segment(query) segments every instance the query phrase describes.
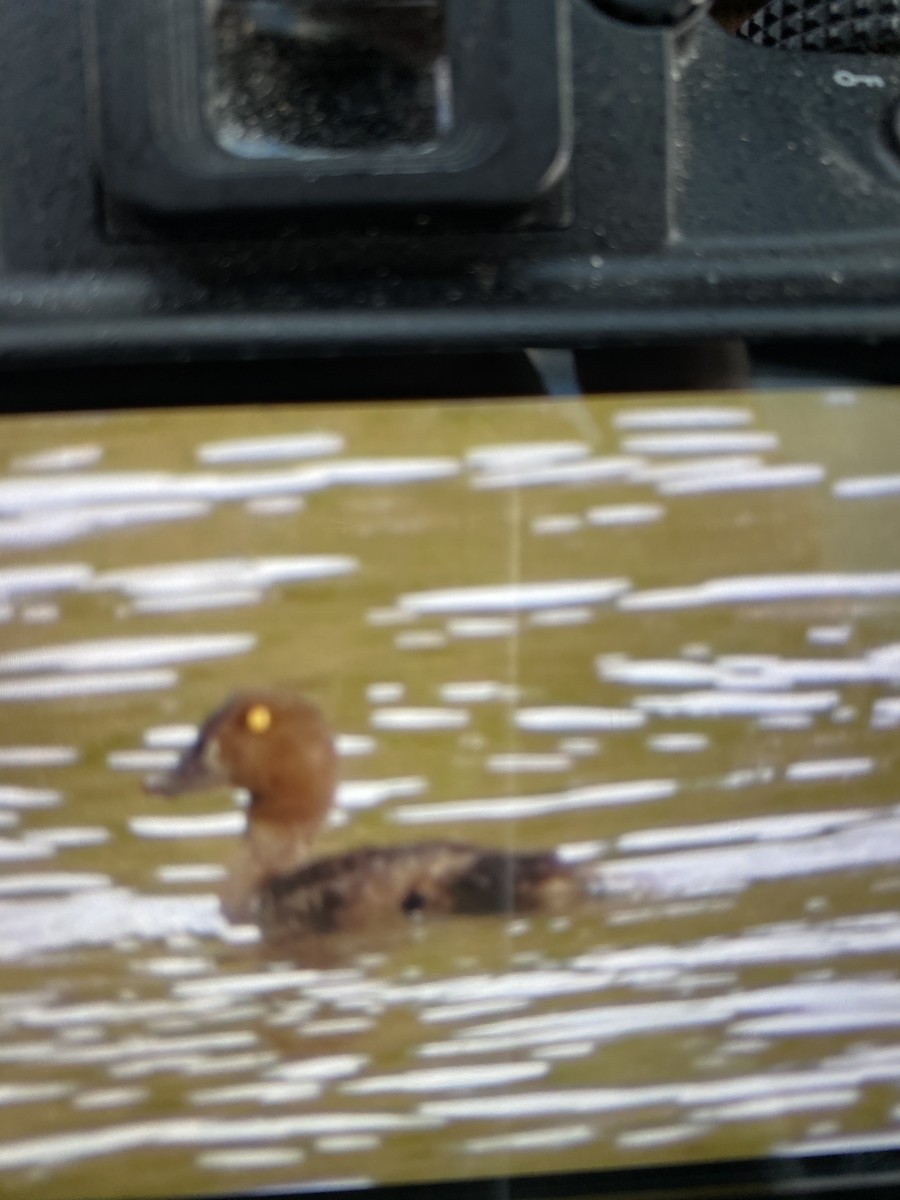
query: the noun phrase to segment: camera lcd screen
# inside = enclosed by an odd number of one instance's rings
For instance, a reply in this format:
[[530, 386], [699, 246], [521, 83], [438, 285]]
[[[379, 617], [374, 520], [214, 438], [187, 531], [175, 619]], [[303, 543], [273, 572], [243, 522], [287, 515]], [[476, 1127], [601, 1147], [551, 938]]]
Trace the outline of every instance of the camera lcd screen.
[[[751, 1159], [790, 1162], [839, 1151], [894, 1150], [900, 1140], [898, 727], [900, 718], [900, 449], [895, 434], [898, 395], [837, 390], [789, 396], [246, 408], [5, 418], [0, 428], [0, 713], [1, 1191], [45, 1198], [179, 1196], [507, 1177]], [[221, 915], [218, 897], [251, 809], [239, 797], [237, 757], [206, 721], [237, 693], [258, 698], [242, 714], [245, 734], [264, 736], [278, 712], [258, 696], [306, 696], [334, 728], [341, 775], [333, 808], [308, 848], [313, 861], [370, 847], [404, 847], [354, 858], [372, 903], [345, 924], [260, 935], [260, 907], [235, 924]], [[379, 907], [396, 861], [420, 844], [477, 847], [477, 862], [539, 862], [584, 888], [532, 909], [510, 885], [510, 911], [477, 912], [430, 866], [403, 912]], [[198, 728], [221, 785], [172, 799], [143, 784], [192, 752]], [[286, 833], [259, 893], [274, 910], [306, 875]], [[272, 755], [277, 777], [293, 751], [284, 742]]]

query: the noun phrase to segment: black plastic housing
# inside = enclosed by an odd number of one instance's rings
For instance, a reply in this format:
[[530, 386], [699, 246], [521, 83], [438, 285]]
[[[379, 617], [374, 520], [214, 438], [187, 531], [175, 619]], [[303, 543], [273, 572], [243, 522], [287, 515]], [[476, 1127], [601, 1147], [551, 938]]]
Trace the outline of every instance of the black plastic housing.
[[214, 26], [205, 0], [96, 0], [97, 161], [103, 186], [116, 198], [163, 215], [201, 215], [315, 208], [405, 205], [521, 205], [536, 199], [558, 178], [568, 163], [569, 148], [563, 118], [570, 105], [568, 54], [561, 52], [560, 33], [567, 34], [557, 3], [521, 3], [510, 0], [445, 0], [446, 38], [453, 116], [451, 127], [422, 144], [383, 144], [336, 151], [312, 147], [297, 153], [273, 145], [265, 155], [231, 154], [210, 129], [208, 86], [215, 59]]
[[900, 63], [889, 57], [806, 53], [756, 47], [731, 36], [706, 14], [674, 28], [633, 25], [605, 14], [587, 0], [512, 0], [510, 11], [526, 10], [559, 27], [561, 121], [571, 132], [569, 165], [546, 195], [521, 209], [469, 207], [453, 210], [438, 204], [282, 210], [250, 215], [205, 212], [166, 220], [127, 200], [122, 179], [112, 181], [106, 157], [110, 110], [105, 103], [97, 18], [117, 7], [123, 19], [168, 0], [0, 0], [0, 360], [8, 364], [131, 361], [604, 345], [614, 341], [710, 338], [888, 337], [900, 334], [900, 160], [894, 116], [900, 93]]

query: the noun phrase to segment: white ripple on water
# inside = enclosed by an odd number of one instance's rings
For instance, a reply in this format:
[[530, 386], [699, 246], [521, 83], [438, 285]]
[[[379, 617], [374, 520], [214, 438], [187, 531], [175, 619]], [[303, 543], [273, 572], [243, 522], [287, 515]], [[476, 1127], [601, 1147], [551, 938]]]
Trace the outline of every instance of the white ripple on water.
[[584, 607], [571, 606], [559, 608], [549, 608], [532, 613], [529, 617], [530, 625], [538, 627], [560, 627], [586, 624], [593, 620], [594, 614], [592, 608]]
[[246, 653], [255, 647], [255, 634], [241, 634], [171, 636], [157, 635], [129, 638], [100, 639], [47, 646], [0, 655], [0, 671], [8, 674], [36, 672], [90, 672], [114, 669], [120, 672], [226, 657]]
[[391, 819], [402, 824], [428, 824], [441, 822], [524, 819], [594, 808], [654, 802], [671, 798], [679, 789], [674, 780], [640, 780], [572, 788], [561, 792], [511, 797], [506, 796], [460, 801], [437, 802], [432, 804], [399, 806], [391, 812]]
[[207, 502], [187, 500], [80, 506], [22, 515], [0, 520], [0, 546], [23, 549], [60, 544], [107, 531], [179, 520], [196, 519], [207, 515], [212, 509]]
[[401, 632], [395, 635], [394, 643], [397, 649], [404, 651], [416, 651], [440, 649], [446, 645], [447, 639], [445, 634], [435, 630], [411, 630]]
[[851, 477], [840, 480], [835, 483], [833, 489], [834, 494], [839, 498], [854, 499], [876, 498], [900, 494], [900, 475], [872, 475], [874, 476]]
[[660, 520], [665, 514], [665, 509], [660, 504], [639, 503], [598, 506], [588, 510], [587, 517], [589, 525], [601, 527], [616, 527], [650, 523]]
[[52, 847], [32, 841], [22, 841], [0, 837], [0, 864], [15, 862], [30, 861], [51, 856], [53, 852]]
[[660, 753], [695, 753], [708, 748], [711, 742], [707, 735], [699, 733], [685, 733], [660, 734], [648, 738], [648, 746], [652, 751]]
[[[282, 968], [275, 970], [211, 977], [193, 980], [180, 981], [173, 987], [173, 994], [180, 999], [205, 999], [210, 998], [256, 996], [285, 991], [293, 993], [317, 984], [328, 985], [336, 982], [340, 985], [347, 985], [357, 994], [361, 986], [359, 974], [351, 969], [330, 972], [313, 969]], [[285, 1073], [286, 1063], [273, 1068], [273, 1073], [279, 1078], [300, 1078], [298, 1071]], [[342, 1056], [339, 1061], [348, 1068], [359, 1061], [353, 1056], [346, 1058]]]
[[171, 767], [178, 761], [177, 751], [142, 749], [110, 752], [106, 758], [106, 763], [109, 770], [128, 772], [152, 772], [161, 771]]
[[[48, 602], [46, 603], [29, 603], [21, 607], [19, 614], [21, 621], [26, 624], [50, 624], [59, 620], [60, 612], [58, 605]], [[12, 615], [7, 609], [4, 620]]]
[[606, 849], [607, 843], [599, 840], [565, 843], [559, 843], [557, 847], [557, 856], [561, 862], [573, 864], [589, 862], [599, 857]]
[[376, 627], [391, 627], [408, 624], [414, 619], [412, 613], [403, 611], [397, 608], [380, 607], [367, 610], [365, 618], [367, 624]]
[[608, 1043], [640, 1033], [670, 1032], [725, 1024], [734, 1011], [725, 997], [715, 997], [711, 1000], [661, 1001], [643, 1004], [607, 1004], [598, 1008], [579, 1008], [560, 1013], [518, 1016], [481, 1025], [473, 1025], [445, 1042], [426, 1043], [419, 1048], [420, 1057], [430, 1058], [541, 1049], [545, 1046], [582, 1039]]
[[757, 691], [745, 692], [735, 691], [698, 691], [672, 695], [649, 695], [636, 697], [634, 703], [639, 710], [663, 717], [706, 719], [753, 716], [786, 713], [822, 713], [834, 708], [840, 701], [838, 693], [831, 691], [817, 691], [791, 694]]
[[[758, 717], [757, 724], [760, 729], [771, 730], [804, 730], [812, 728], [814, 724], [814, 719], [811, 715], [804, 713], [772, 713]], [[836, 720], [838, 709], [832, 714], [831, 719]]]
[[[0, 879], [0, 896], [8, 897], [13, 896], [55, 895], [78, 892], [95, 891], [109, 886], [111, 881], [106, 874], [80, 872], [55, 872], [19, 874]], [[2, 941], [2, 931], [0, 931], [0, 941]]]
[[202, 472], [179, 474], [164, 472], [88, 472], [61, 477], [25, 476], [0, 480], [0, 513], [15, 514], [98, 505], [175, 502], [188, 500], [218, 502], [309, 493], [336, 486], [413, 484], [449, 478], [460, 473], [460, 462], [451, 458], [405, 458], [337, 459], [289, 469], [224, 473]]
[[872, 726], [879, 729], [892, 728], [900, 725], [900, 697], [889, 697], [876, 700], [872, 707], [871, 718]]
[[[4, 895], [34, 897], [0, 905], [0, 960], [18, 960], [43, 952], [81, 945], [111, 945], [126, 939], [156, 940], [177, 935], [227, 937], [229, 928], [220, 911], [218, 899], [211, 895], [170, 897], [164, 896], [143, 896], [110, 887], [107, 876], [57, 873], [43, 876], [22, 876], [2, 882], [20, 883], [19, 889], [3, 888]], [[105, 1017], [94, 1005], [85, 1006], [85, 1021], [114, 1019], [115, 1013], [128, 1009], [119, 1000]]]
[[89, 583], [93, 575], [92, 568], [82, 564], [59, 564], [30, 567], [17, 567], [0, 569], [0, 599], [7, 600], [19, 596], [80, 589]]
[[406, 688], [402, 683], [394, 681], [383, 681], [370, 684], [366, 689], [366, 698], [370, 703], [379, 704], [391, 704], [403, 698]]
[[566, 1149], [591, 1142], [596, 1136], [595, 1130], [588, 1124], [557, 1125], [546, 1128], [525, 1130], [465, 1140], [462, 1151], [473, 1154], [507, 1154], [537, 1152], [547, 1153]]
[[109, 830], [104, 827], [94, 826], [78, 826], [76, 827], [60, 827], [46, 828], [30, 831], [26, 834], [26, 841], [42, 847], [47, 847], [52, 850], [95, 846], [107, 843], [111, 837]]
[[355, 1054], [336, 1054], [323, 1056], [296, 1062], [285, 1062], [271, 1069], [269, 1075], [275, 1078], [297, 1082], [307, 1080], [318, 1082], [345, 1079], [362, 1071], [369, 1062], [368, 1056]]
[[583, 460], [590, 456], [591, 448], [588, 443], [575, 441], [534, 441], [484, 445], [474, 447], [465, 453], [466, 464], [469, 468], [484, 471], [496, 471], [564, 463]]
[[856, 1102], [860, 1089], [847, 1087], [823, 1090], [812, 1096], [805, 1094], [794, 1096], [755, 1097], [751, 1100], [739, 1101], [728, 1104], [712, 1106], [708, 1110], [700, 1109], [695, 1114], [696, 1120], [712, 1123], [717, 1121], [730, 1122], [780, 1119], [794, 1112], [815, 1112], [822, 1109], [845, 1108]]
[[145, 732], [143, 739], [144, 743], [148, 748], [157, 749], [182, 750], [193, 744], [197, 736], [197, 727], [189, 724], [154, 726]]
[[381, 1140], [375, 1135], [334, 1135], [318, 1138], [315, 1143], [316, 1150], [323, 1153], [342, 1154], [349, 1154], [368, 1151], [378, 1148]]
[[289, 515], [302, 511], [305, 505], [305, 501], [297, 496], [270, 496], [247, 500], [246, 505], [247, 511], [255, 515], [266, 517], [277, 517]]
[[56, 509], [70, 510], [87, 505], [94, 505], [151, 502], [185, 497], [177, 495], [176, 477], [160, 472], [88, 472], [81, 474], [68, 474], [62, 477], [30, 476], [0, 480], [0, 513], [36, 513], [41, 510]]
[[143, 1088], [133, 1087], [118, 1087], [112, 1088], [95, 1089], [81, 1093], [73, 1099], [73, 1104], [77, 1109], [86, 1110], [115, 1109], [127, 1107], [143, 1101], [146, 1097], [146, 1093]]
[[59, 447], [34, 453], [14, 460], [12, 464], [13, 471], [45, 471], [50, 472], [80, 470], [90, 467], [102, 460], [104, 453], [103, 447], [97, 444], [83, 444]]
[[296, 1166], [304, 1161], [306, 1153], [296, 1148], [250, 1148], [242, 1150], [227, 1150], [198, 1154], [196, 1161], [198, 1166], [207, 1170], [235, 1171], [264, 1170]]
[[609, 971], [592, 969], [576, 971], [565, 969], [536, 969], [499, 975], [476, 974], [419, 982], [393, 982], [374, 979], [365, 980], [365, 996], [361, 998], [359, 977], [333, 983], [325, 976], [321, 982], [307, 985], [306, 996], [327, 1003], [359, 1003], [362, 998], [372, 1011], [388, 1005], [405, 1009], [411, 1005], [418, 1007], [460, 1005], [494, 1006], [497, 1002], [510, 1003], [595, 991], [610, 984], [613, 977]]
[[570, 534], [576, 532], [584, 526], [581, 516], [560, 514], [538, 517], [533, 520], [531, 527], [533, 533], [538, 536], [557, 536]]
[[458, 639], [484, 639], [513, 636], [517, 631], [518, 627], [515, 619], [499, 617], [475, 617], [471, 618], [461, 618], [449, 621], [447, 627], [449, 635]]
[[457, 459], [448, 457], [410, 457], [406, 458], [370, 458], [338, 459], [317, 468], [326, 486], [344, 485], [373, 486], [385, 486], [434, 482], [452, 478], [460, 474], [461, 466]]
[[546, 486], [550, 487], [575, 486], [611, 482], [626, 478], [641, 465], [641, 459], [629, 456], [610, 456], [584, 459], [575, 462], [543, 465], [538, 464], [488, 470], [473, 477], [471, 486], [477, 490], [494, 490]]
[[7, 1170], [65, 1165], [94, 1158], [150, 1148], [170, 1147], [235, 1146], [245, 1143], [289, 1141], [296, 1138], [334, 1133], [391, 1133], [434, 1128], [436, 1123], [428, 1117], [371, 1111], [366, 1113], [328, 1112], [286, 1116], [270, 1114], [262, 1117], [222, 1118], [178, 1117], [125, 1123], [91, 1131], [88, 1137], [83, 1132], [47, 1135], [10, 1142], [0, 1146], [0, 1169]]
[[420, 732], [463, 729], [470, 723], [469, 713], [459, 709], [449, 708], [379, 707], [370, 714], [369, 721], [373, 728], [382, 730]]
[[161, 1053], [145, 1058], [132, 1059], [112, 1064], [109, 1069], [109, 1075], [114, 1079], [145, 1079], [155, 1075], [166, 1076], [177, 1074], [188, 1078], [205, 1077], [255, 1071], [265, 1068], [275, 1057], [275, 1052], [256, 1050], [232, 1054], [199, 1054], [187, 1051], [180, 1053]]
[[819, 464], [781, 464], [737, 471], [698, 473], [692, 476], [660, 483], [660, 492], [664, 495], [687, 495], [739, 491], [762, 490], [813, 486], [823, 482], [826, 470]]
[[702, 895], [733, 892], [754, 882], [803, 877], [814, 874], [858, 869], [863, 870], [900, 863], [900, 816], [890, 815], [852, 823], [804, 838], [796, 836], [753, 843], [648, 855], [598, 864], [596, 871], [599, 885], [612, 893], [635, 893], [653, 896]]
[[200, 591], [147, 596], [133, 601], [132, 610], [135, 614], [151, 615], [177, 614], [229, 608], [250, 607], [259, 604], [265, 595], [262, 589], [244, 588], [228, 588], [219, 591], [209, 592]]
[[736, 1022], [732, 1029], [736, 1036], [759, 1037], [789, 1037], [830, 1035], [840, 1033], [895, 1028], [900, 1027], [900, 1011], [886, 1011], [882, 1008], [855, 1007], [852, 1011], [833, 1012], [814, 1014], [812, 1018], [806, 1013], [790, 1013], [750, 1019]]
[[190, 956], [180, 955], [167, 955], [134, 963], [134, 970], [163, 979], [174, 979], [188, 976], [208, 973], [212, 967], [212, 963], [208, 958], [197, 955]]
[[618, 600], [620, 608], [632, 610], [676, 610], [724, 604], [745, 604], [808, 600], [867, 599], [900, 596], [900, 572], [834, 572], [799, 574], [742, 576], [713, 580], [695, 586], [653, 589], [624, 596]]
[[280, 584], [312, 582], [345, 576], [359, 569], [357, 559], [336, 555], [307, 555], [258, 558], [229, 558], [189, 561], [123, 569], [100, 574], [92, 582], [92, 590], [116, 590], [142, 602], [150, 599], [195, 594], [207, 595], [217, 591], [258, 591]]
[[130, 817], [128, 823], [132, 832], [139, 837], [159, 839], [207, 838], [211, 837], [236, 836], [244, 830], [245, 815], [237, 810], [211, 814], [165, 815], [150, 815]]
[[490, 680], [474, 680], [453, 682], [441, 685], [439, 691], [441, 698], [449, 704], [474, 704], [495, 702], [512, 703], [519, 697], [518, 689], [512, 685]]
[[858, 778], [872, 773], [876, 765], [875, 760], [869, 757], [854, 757], [856, 758], [826, 759], [793, 762], [788, 765], [785, 771], [785, 778], [790, 781], [797, 782]]
[[335, 740], [339, 756], [343, 758], [351, 758], [364, 757], [374, 753], [377, 748], [377, 740], [367, 735], [353, 734], [338, 734]]
[[748, 818], [673, 828], [655, 828], [622, 835], [617, 840], [618, 849], [625, 852], [643, 852], [706, 845], [725, 845], [731, 843], [816, 836], [870, 819], [876, 810], [853, 810], [815, 813], [792, 813], [784, 815]]
[[827, 1137], [813, 1134], [803, 1142], [781, 1142], [769, 1151], [773, 1158], [792, 1159], [800, 1156], [850, 1154], [881, 1152], [895, 1153], [897, 1148], [897, 1132], [893, 1130], [887, 1133], [865, 1133], [854, 1135]]
[[627, 1150], [666, 1147], [699, 1137], [705, 1131], [699, 1119], [684, 1122], [625, 1131], [615, 1137], [615, 1144]]
[[641, 433], [625, 437], [622, 444], [626, 454], [655, 456], [744, 454], [764, 453], [777, 450], [781, 442], [776, 434], [763, 431], [730, 431], [700, 430], [684, 432]]
[[[57, 1040], [56, 1059], [68, 1065], [109, 1065], [135, 1067], [134, 1075], [142, 1074], [145, 1066], [150, 1074], [156, 1064], [163, 1059], [168, 1063], [198, 1063], [204, 1059], [212, 1065], [218, 1057], [237, 1051], [252, 1049], [258, 1045], [258, 1039], [253, 1032], [236, 1030], [217, 1033], [203, 1033], [195, 1031], [186, 1036], [125, 1036], [117, 1040], [98, 1043], [63, 1045], [61, 1039]], [[52, 1019], [54, 1015], [51, 1009], [47, 1016]], [[121, 1078], [126, 1071], [117, 1071]]]
[[538, 1061], [525, 1062], [500, 1062], [482, 1065], [413, 1070], [386, 1075], [373, 1075], [343, 1086], [342, 1091], [356, 1095], [368, 1095], [384, 1093], [405, 1093], [414, 1094], [477, 1089], [511, 1085], [536, 1079], [548, 1074], [548, 1064]]
[[[810, 1111], [816, 1111], [817, 1098], [826, 1092], [834, 1093], [867, 1080], [859, 1080], [850, 1068], [817, 1069], [813, 1070], [738, 1076], [730, 1079], [619, 1088], [578, 1088], [528, 1092], [515, 1095], [480, 1098], [479, 1115], [484, 1119], [513, 1120], [531, 1117], [580, 1114], [597, 1115], [663, 1106], [691, 1110], [717, 1108], [725, 1104], [777, 1097], [807, 1097]], [[419, 1111], [425, 1116], [441, 1121], [471, 1118], [471, 1105], [467, 1109], [464, 1101], [449, 1099], [423, 1103]], [[803, 1107], [798, 1098], [797, 1107]]]
[[578, 757], [589, 757], [594, 756], [600, 751], [600, 743], [598, 739], [584, 736], [562, 738], [559, 743], [559, 750], [569, 756]]
[[428, 790], [427, 780], [422, 777], [399, 777], [379, 780], [358, 780], [344, 781], [339, 784], [337, 795], [337, 804], [341, 809], [356, 810], [369, 809], [391, 800], [420, 795]]
[[[419, 1049], [423, 1058], [477, 1052], [487, 1053], [538, 1048], [582, 1038], [607, 1043], [644, 1033], [726, 1026], [732, 1032], [740, 1029], [751, 1020], [795, 1018], [790, 1031], [804, 1027], [810, 1032], [824, 1031], [827, 1022], [864, 1010], [894, 1024], [900, 1022], [897, 1007], [899, 985], [861, 982], [815, 983], [767, 987], [716, 996], [629, 1004], [609, 1004], [566, 1011], [514, 1017], [471, 1026], [445, 1042], [427, 1044]], [[896, 1070], [896, 1063], [854, 1065], [834, 1081], [845, 1084], [875, 1073], [890, 1078]], [[725, 1080], [707, 1084], [686, 1085], [702, 1091], [709, 1086], [726, 1100], [731, 1082], [737, 1084], [734, 1099], [745, 1098], [737, 1081]], [[822, 1067], [822, 1086], [827, 1086], [829, 1071]], [[772, 1094], [763, 1087], [758, 1094]]]
[[607, 732], [625, 731], [641, 727], [646, 721], [645, 714], [631, 709], [623, 709], [568, 705], [564, 706], [545, 706], [520, 709], [513, 715], [516, 728], [529, 732], [568, 733]]
[[371, 1032], [376, 1022], [373, 1017], [340, 1017], [309, 1021], [300, 1026], [298, 1032], [303, 1036], [312, 1038], [329, 1037], [335, 1036], [342, 1037]]
[[537, 610], [549, 607], [606, 603], [622, 595], [630, 586], [628, 581], [621, 579], [596, 579], [592, 580], [573, 580], [457, 588], [411, 593], [400, 596], [399, 603], [401, 608], [420, 615], [437, 614], [501, 613]]
[[763, 459], [756, 455], [709, 455], [704, 457], [644, 462], [630, 475], [629, 482], [633, 484], [655, 486], [660, 489], [665, 485], [697, 476], [705, 477], [713, 474], [722, 476], [730, 472], [742, 473], [762, 468], [765, 464]]
[[28, 676], [0, 683], [0, 702], [28, 702], [71, 698], [80, 699], [90, 695], [116, 694], [140, 691], [164, 690], [174, 686], [179, 678], [172, 670], [118, 671], [110, 670], [98, 673], [65, 673], [57, 675]]
[[646, 430], [710, 429], [739, 427], [750, 425], [754, 418], [750, 410], [733, 407], [701, 406], [679, 407], [666, 405], [656, 408], [629, 407], [616, 413], [613, 418], [613, 424], [616, 429], [627, 431]]
[[24, 1103], [48, 1102], [60, 1099], [70, 1094], [73, 1089], [71, 1085], [63, 1084], [9, 1084], [0, 1086], [0, 1106], [4, 1107]]
[[79, 760], [80, 754], [75, 747], [29, 745], [31, 746], [0, 746], [0, 768], [5, 769], [38, 768], [55, 767], [71, 765]]
[[40, 809], [54, 807], [61, 803], [62, 794], [54, 789], [28, 787], [13, 785], [1, 785], [0, 790], [0, 809], [11, 808], [18, 810]]
[[178, 884], [217, 883], [225, 878], [226, 870], [224, 866], [219, 864], [190, 863], [186, 864], [174, 864], [161, 866], [156, 869], [155, 875], [162, 883]]
[[224, 465], [251, 462], [304, 459], [338, 454], [344, 449], [345, 441], [341, 435], [323, 431], [310, 433], [274, 435], [204, 443], [195, 452], [199, 462], [210, 465]]
[[543, 1048], [541, 1052], [544, 1058], [550, 1060], [563, 1060], [585, 1058], [590, 1057], [594, 1052], [594, 1044], [590, 1041], [581, 1041], [579, 1042], [566, 1042], [550, 1047]]
[[418, 1018], [423, 1024], [458, 1023], [521, 1011], [527, 1008], [528, 1000], [523, 997], [510, 997], [476, 1001], [460, 1002], [435, 1005], [418, 1010]]
[[200, 1089], [191, 1094], [190, 1102], [197, 1106], [247, 1103], [267, 1105], [280, 1104], [294, 1104], [316, 1098], [321, 1094], [321, 1087], [314, 1083], [284, 1083], [259, 1081], [252, 1083], [229, 1085], [221, 1087]]
[[497, 774], [555, 773], [568, 770], [571, 765], [571, 759], [563, 754], [510, 753], [489, 755], [486, 765], [488, 771]]
[[811, 626], [807, 632], [807, 641], [814, 645], [837, 646], [844, 645], [848, 643], [853, 633], [853, 627], [847, 623], [838, 625], [819, 625]]
[[605, 654], [596, 659], [597, 676], [607, 681], [629, 686], [705, 687], [727, 689], [788, 689], [799, 686], [849, 685], [882, 682], [890, 683], [900, 680], [900, 656], [896, 645], [888, 645], [854, 658], [837, 658], [783, 659], [773, 655], [722, 656], [711, 663], [692, 662], [681, 659], [635, 660], [621, 654]]

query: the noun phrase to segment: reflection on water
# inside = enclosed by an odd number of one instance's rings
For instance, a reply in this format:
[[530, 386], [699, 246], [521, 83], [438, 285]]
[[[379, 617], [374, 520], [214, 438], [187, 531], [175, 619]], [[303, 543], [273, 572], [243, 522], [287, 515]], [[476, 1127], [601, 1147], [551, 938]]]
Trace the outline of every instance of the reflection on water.
[[[138, 416], [11, 420], [0, 438], [7, 473], [0, 481], [0, 957], [4, 979], [0, 1002], [0, 1190], [51, 1197], [186, 1194], [300, 1183], [316, 1186], [894, 1146], [900, 1103], [900, 915], [900, 811], [895, 744], [900, 715], [900, 460], [895, 435], [897, 396], [843, 392], [692, 405], [666, 401], [248, 410]], [[221, 793], [175, 802], [143, 794], [140, 777], [165, 767], [228, 692], [259, 683], [313, 694], [338, 728], [343, 781], [323, 849], [449, 835], [517, 848], [557, 845], [565, 859], [587, 865], [601, 899], [557, 919], [466, 920], [373, 937], [265, 947], [252, 927], [227, 925], [213, 895], [242, 811]]]

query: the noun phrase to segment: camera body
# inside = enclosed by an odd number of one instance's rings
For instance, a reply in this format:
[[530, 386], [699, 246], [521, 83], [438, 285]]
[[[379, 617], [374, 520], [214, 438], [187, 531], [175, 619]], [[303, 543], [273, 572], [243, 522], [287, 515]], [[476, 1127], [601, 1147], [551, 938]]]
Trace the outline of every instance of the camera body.
[[292, 3], [281, 0], [223, 0], [202, 5], [176, 0], [101, 1], [96, 10], [101, 175], [113, 196], [161, 215], [179, 216], [368, 207], [526, 204], [545, 191], [568, 165], [569, 144], [565, 127], [567, 56], [560, 51], [565, 30], [559, 6], [498, 0], [420, 0], [414, 3]]
[[900, 66], [890, 54], [822, 53], [751, 45], [716, 22], [703, 5], [595, 3], [585, 0], [89, 0], [63, 5], [56, 0], [0, 0], [3, 172], [0, 353], [4, 362], [129, 360], [177, 357], [595, 345], [615, 340], [745, 336], [891, 336], [900, 325], [900, 152], [896, 129]]

